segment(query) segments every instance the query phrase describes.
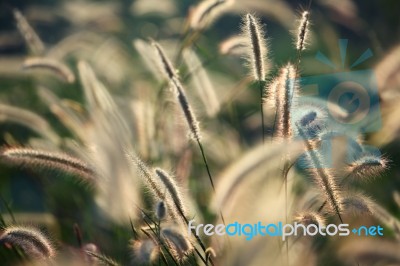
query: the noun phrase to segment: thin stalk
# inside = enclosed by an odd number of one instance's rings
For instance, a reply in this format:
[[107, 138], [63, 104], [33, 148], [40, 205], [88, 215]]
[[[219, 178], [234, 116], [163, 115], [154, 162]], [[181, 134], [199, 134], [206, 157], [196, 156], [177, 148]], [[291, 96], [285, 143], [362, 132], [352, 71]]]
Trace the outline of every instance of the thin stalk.
[[11, 208], [11, 207], [8, 202], [4, 199], [2, 195], [0, 193], [0, 198], [4, 205], [12, 220], [13, 224], [16, 224], [16, 220]]
[[261, 115], [262, 133], [262, 141], [264, 145], [265, 139], [265, 128], [264, 117], [264, 113], [263, 94], [263, 90], [262, 81], [260, 80], [259, 79], [258, 83], [260, 94], [260, 105]]
[[[284, 167], [282, 171], [282, 176], [284, 180], [285, 199], [285, 224], [289, 223], [288, 222], [288, 183], [287, 185], [288, 178], [287, 178], [289, 171], [291, 168], [293, 164], [291, 165], [289, 161], [286, 161]], [[288, 240], [285, 241], [286, 255], [286, 264], [289, 265], [289, 245]]]
[[[166, 248], [164, 243], [160, 240], [162, 239], [158, 239], [159, 243], [158, 242], [159, 246], [165, 247], [164, 248], [165, 250], [168, 254], [175, 264], [175, 265], [179, 266], [179, 264], [175, 259], [168, 249], [169, 248]], [[151, 235], [143, 229], [140, 230], [150, 239], [152, 239]], [[164, 264], [165, 262], [167, 266], [168, 264], [168, 262], [167, 262], [165, 257], [162, 252], [161, 253], [163, 256], [163, 261], [165, 258]], [[154, 235], [155, 233], [151, 228], [151, 232], [152, 231]], [[149, 225], [145, 220], [145, 222], [149, 227]]]
[[200, 140], [201, 139], [196, 138], [196, 140], [200, 149], [202, 155], [203, 161], [205, 165], [207, 172], [212, 188], [215, 194], [215, 192], [216, 192], [212, 176], [210, 170], [209, 166], [205, 153], [203, 146]]
[[[217, 193], [216, 192], [212, 176], [210, 170], [207, 160], [202, 143], [201, 143], [200, 139], [196, 138], [196, 140], [200, 149], [202, 156], [207, 172], [212, 188], [214, 193]], [[222, 221], [224, 225], [226, 225], [224, 217], [221, 210], [219, 210], [219, 214]], [[205, 249], [204, 250], [205, 252]]]
[[[351, 174], [350, 172], [344, 179], [343, 178], [339, 184], [339, 187], [341, 187], [344, 183], [346, 179], [348, 179]], [[327, 201], [325, 200], [322, 205], [321, 205], [317, 211], [319, 214], [326, 205], [327, 203]]]

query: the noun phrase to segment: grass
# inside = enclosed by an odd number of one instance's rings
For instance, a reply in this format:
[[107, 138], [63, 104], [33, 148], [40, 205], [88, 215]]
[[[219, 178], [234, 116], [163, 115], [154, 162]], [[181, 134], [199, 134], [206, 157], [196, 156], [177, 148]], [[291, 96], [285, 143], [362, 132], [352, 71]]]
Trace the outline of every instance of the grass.
[[[283, 26], [263, 25], [270, 11], [261, 5], [229, 1], [206, 1], [182, 12], [179, 5], [167, 0], [159, 10], [147, 10], [136, 1], [128, 18], [112, 11], [129, 10], [123, 0], [114, 6], [107, 3], [84, 6], [88, 3], [54, 4], [70, 16], [63, 17], [77, 33], [68, 33], [56, 43], [40, 40], [49, 38], [28, 11], [8, 10], [13, 29], [25, 43], [27, 51], [17, 51], [21, 58], [12, 60], [21, 68], [7, 72], [6, 90], [1, 94], [0, 114], [2, 145], [0, 156], [4, 176], [0, 184], [7, 192], [2, 194], [0, 244], [0, 260], [8, 265], [242, 265], [326, 265], [331, 261], [345, 265], [361, 265], [368, 256], [378, 261], [400, 262], [394, 251], [400, 237], [400, 221], [375, 194], [397, 192], [398, 186], [392, 185], [389, 192], [380, 187], [378, 177], [386, 175], [388, 166], [394, 167], [393, 179], [397, 170], [395, 150], [385, 155], [367, 145], [378, 145], [375, 137], [384, 134], [382, 147], [396, 144], [397, 121], [385, 120], [397, 109], [388, 100], [399, 85], [394, 74], [387, 74], [382, 69], [395, 73], [396, 64], [384, 55], [376, 60], [384, 62], [376, 64], [378, 84], [387, 84], [380, 91], [383, 126], [381, 131], [365, 135], [361, 127], [347, 128], [328, 114], [351, 116], [339, 106], [329, 110], [327, 99], [308, 96], [300, 80], [313, 68], [312, 55], [323, 38], [336, 39], [332, 21], [320, 18], [325, 11], [315, 2], [298, 15], [283, 4], [275, 18]], [[385, 236], [362, 243], [364, 239], [349, 235], [346, 241], [338, 236], [290, 237], [285, 241], [278, 238], [256, 237], [250, 241], [237, 237], [197, 235], [195, 229], [188, 233], [188, 223], [194, 219], [196, 224], [265, 223], [300, 223], [304, 226], [347, 223], [351, 226], [382, 224]], [[226, 18], [229, 23], [225, 35], [233, 35], [234, 49], [222, 45], [220, 53], [216, 48], [223, 40], [219, 23]], [[275, 48], [277, 33], [289, 35], [289, 29], [294, 29], [294, 44], [288, 42]], [[25, 182], [30, 182], [40, 188], [40, 197], [33, 197], [24, 190]], [[142, 28], [141, 35], [125, 34], [133, 21]], [[24, 208], [27, 202], [43, 199], [41, 210]], [[52, 26], [57, 12], [56, 7], [51, 7], [48, 25]], [[288, 55], [275, 62], [274, 50]], [[251, 13], [236, 15], [245, 7], [251, 7]], [[332, 144], [335, 154], [327, 154], [324, 149]], [[6, 34], [4, 39], [13, 44], [13, 35]], [[394, 206], [399, 194], [387, 200]], [[97, 29], [85, 32], [82, 24]], [[356, 253], [347, 252], [352, 245], [357, 246]], [[377, 182], [371, 193], [368, 182]], [[348, 27], [356, 27], [357, 23], [350, 19]], [[350, 15], [362, 19], [349, 9]], [[21, 194], [20, 200], [11, 201]], [[219, 36], [208, 39], [209, 34]], [[156, 18], [146, 17], [147, 12]], [[379, 250], [381, 244], [388, 248]]]

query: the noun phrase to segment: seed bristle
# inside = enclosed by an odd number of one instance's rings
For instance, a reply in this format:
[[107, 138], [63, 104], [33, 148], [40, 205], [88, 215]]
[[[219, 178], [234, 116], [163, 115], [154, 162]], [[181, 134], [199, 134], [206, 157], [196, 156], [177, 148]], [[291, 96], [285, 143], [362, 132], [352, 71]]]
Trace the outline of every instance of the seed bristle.
[[66, 154], [54, 152], [44, 151], [35, 149], [23, 148], [6, 148], [1, 151], [0, 155], [2, 159], [9, 163], [14, 164], [20, 165], [34, 169], [35, 167], [58, 170], [71, 174], [79, 176], [84, 181], [90, 183], [95, 183], [95, 179], [96, 173], [88, 164], [83, 161], [79, 159]]
[[20, 248], [30, 259], [45, 260], [54, 257], [56, 253], [52, 243], [48, 239], [44, 234], [35, 228], [16, 226], [12, 226], [6, 228], [2, 233], [0, 237], [0, 243], [4, 244], [8, 244]]
[[247, 53], [248, 61], [253, 73], [254, 80], [259, 81], [264, 81], [266, 76], [267, 70], [267, 66], [266, 62], [268, 53], [267, 48], [266, 41], [264, 35], [263, 29], [259, 20], [259, 19], [250, 14], [247, 14], [244, 19], [244, 24], [242, 28], [243, 36], [245, 36], [247, 40]]

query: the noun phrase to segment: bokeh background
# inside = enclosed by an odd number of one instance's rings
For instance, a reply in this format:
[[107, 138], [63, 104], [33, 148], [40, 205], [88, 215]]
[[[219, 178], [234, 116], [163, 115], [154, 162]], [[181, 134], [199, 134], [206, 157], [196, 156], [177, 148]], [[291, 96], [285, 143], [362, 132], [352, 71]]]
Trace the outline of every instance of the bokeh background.
[[[76, 66], [79, 59], [87, 60], [124, 110], [129, 109], [124, 100], [128, 97], [138, 99], [149, 90], [158, 89], [161, 83], [156, 80], [144, 65], [139, 53], [132, 45], [134, 39], [161, 40], [175, 51], [185, 29], [188, 16], [199, 2], [190, 0], [130, 0], [98, 1], [2, 0], [0, 4], [0, 102], [30, 110], [45, 118], [60, 138], [74, 138], [73, 134], [64, 126], [38, 95], [37, 88], [43, 85], [48, 88], [61, 99], [69, 99], [71, 105], [79, 109], [83, 106], [83, 95], [80, 83], [66, 84], [46, 74], [20, 70], [22, 63], [31, 53], [17, 29], [12, 10], [19, 9], [46, 45], [47, 54], [63, 60], [76, 74]], [[369, 47], [375, 55], [355, 69], [372, 69], [385, 74], [386, 78], [379, 84], [383, 122], [381, 131], [365, 135], [366, 144], [378, 146], [390, 161], [390, 167], [383, 176], [357, 186], [395, 216], [400, 217], [400, 207], [393, 201], [392, 193], [400, 188], [400, 155], [399, 150], [400, 110], [396, 103], [400, 86], [400, 48], [400, 2], [395, 0], [372, 1], [328, 0], [314, 0], [311, 6], [312, 18], [310, 47], [304, 52], [300, 70], [303, 76], [331, 73], [332, 69], [316, 61], [314, 56], [319, 51], [324, 52], [335, 64], [340, 65], [338, 39], [350, 39], [344, 71]], [[266, 27], [274, 67], [271, 73], [276, 73], [278, 67], [296, 58], [291, 31], [296, 29], [296, 19], [302, 11], [308, 8], [308, 1], [238, 0], [237, 6], [202, 32], [195, 45], [196, 51], [207, 67], [218, 94], [233, 99], [215, 121], [208, 119], [200, 103], [195, 103], [200, 115], [201, 122], [208, 131], [220, 123], [236, 130], [225, 138], [235, 138], [223, 156], [217, 153], [211, 155], [212, 166], [218, 171], [240, 156], [241, 152], [259, 141], [258, 94], [236, 86], [248, 76], [242, 59], [228, 56], [221, 56], [218, 45], [227, 38], [238, 33], [242, 15], [249, 11], [260, 16]], [[76, 223], [82, 228], [84, 241], [95, 243], [110, 256], [127, 266], [132, 254], [127, 244], [131, 236], [125, 225], [110, 222], [96, 206], [92, 191], [72, 178], [49, 171], [38, 172], [0, 164], [0, 209], [5, 218], [12, 219], [7, 208], [11, 209], [16, 219], [21, 222], [39, 224], [64, 246], [77, 247], [77, 242], [73, 227]], [[171, 168], [178, 162], [182, 162], [183, 152], [188, 147], [177, 140], [170, 141], [179, 146], [176, 150], [163, 147], [160, 141], [155, 141], [152, 148], [142, 147], [139, 152], [144, 158]], [[35, 141], [40, 136], [23, 126], [4, 121], [0, 112], [0, 146], [24, 146]], [[182, 173], [183, 182], [194, 191], [193, 196], [208, 221], [213, 219], [207, 208], [209, 192], [206, 176], [198, 181], [186, 180]], [[327, 251], [323, 251], [317, 265], [337, 265], [341, 263]], [[191, 176], [203, 173], [201, 161], [193, 161]], [[171, 118], [160, 116], [157, 121], [166, 121]], [[189, 72], [183, 66], [182, 77]], [[227, 143], [221, 142], [217, 148], [222, 148]], [[164, 161], [164, 153], [171, 158]], [[235, 87], [237, 92], [228, 94]], [[221, 132], [213, 132], [214, 136]]]

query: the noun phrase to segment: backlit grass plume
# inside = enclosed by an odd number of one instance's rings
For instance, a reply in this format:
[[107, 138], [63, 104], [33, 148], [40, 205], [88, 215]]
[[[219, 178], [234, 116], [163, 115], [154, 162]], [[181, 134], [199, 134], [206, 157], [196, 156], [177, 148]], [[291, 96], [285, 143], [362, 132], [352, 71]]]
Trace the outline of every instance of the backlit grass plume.
[[297, 31], [296, 40], [296, 48], [299, 52], [305, 50], [309, 36], [309, 18], [310, 14], [308, 11], [304, 11], [300, 20]]
[[323, 216], [315, 212], [308, 211], [306, 212], [302, 212], [296, 215], [296, 216], [294, 219], [295, 221], [304, 225], [307, 226], [311, 224], [317, 225], [317, 226], [321, 227], [325, 226], [325, 220]]
[[279, 75], [276, 80], [272, 84], [275, 91], [270, 90], [269, 93], [270, 95], [274, 95], [276, 109], [275, 130], [275, 136], [288, 139], [292, 136], [291, 114], [293, 106], [297, 98], [297, 93], [296, 72], [295, 68], [292, 64], [288, 64], [282, 68]]
[[247, 41], [247, 58], [252, 71], [254, 80], [259, 81], [264, 81], [265, 79], [267, 68], [267, 46], [265, 38], [263, 29], [259, 20], [259, 19], [250, 14], [247, 14], [244, 19], [244, 24], [242, 28], [243, 36], [245, 36]]
[[308, 169], [310, 174], [321, 189], [324, 193], [329, 204], [331, 208], [338, 216], [341, 222], [343, 222], [341, 215], [342, 207], [342, 199], [339, 191], [336, 184], [336, 181], [331, 169], [326, 167], [317, 149], [316, 145], [297, 123], [296, 125], [297, 129], [305, 144], [306, 152], [307, 169]]
[[264, 121], [263, 92], [263, 88], [262, 83], [265, 79], [267, 68], [266, 59], [267, 61], [267, 46], [266, 41], [264, 36], [264, 32], [259, 19], [250, 14], [247, 14], [244, 19], [244, 24], [242, 27], [242, 32], [244, 37], [245, 35], [247, 42], [247, 59], [251, 68], [253, 75], [254, 80], [258, 81], [258, 83], [260, 94], [260, 107], [262, 130], [262, 139], [264, 143], [265, 129]]
[[178, 102], [185, 117], [192, 137], [197, 142], [200, 149], [207, 172], [213, 191], [215, 191], [214, 181], [213, 180], [201, 141], [200, 135], [200, 131], [197, 120], [188, 101], [183, 87], [180, 81], [172, 64], [168, 58], [159, 44], [155, 42], [151, 43], [155, 49], [157, 55], [159, 59], [160, 67], [161, 70], [169, 81], [171, 86], [177, 97]]
[[163, 220], [165, 217], [167, 213], [167, 208], [164, 201], [159, 201], [156, 206], [156, 216], [158, 220]]
[[183, 235], [184, 234], [180, 232], [175, 229], [171, 228], [166, 228], [162, 229], [161, 234], [165, 240], [167, 240], [168, 243], [173, 251], [173, 253], [176, 257], [178, 261], [184, 260], [189, 253], [191, 252], [193, 248], [187, 237]]
[[169, 196], [170, 195], [175, 206], [178, 210], [180, 214], [186, 217], [186, 209], [184, 205], [184, 201], [182, 198], [182, 194], [180, 190], [173, 177], [163, 170], [159, 168], [156, 168], [155, 171], [156, 174], [160, 179], [166, 188], [168, 192]]
[[16, 247], [22, 250], [23, 252], [28, 258], [36, 260], [46, 260], [51, 258], [55, 256], [56, 251], [52, 244], [49, 240], [43, 233], [38, 230], [34, 228], [18, 226], [12, 226], [4, 229], [0, 234], [0, 244], [8, 246]]
[[15, 9], [16, 10], [13, 10], [15, 20], [16, 20], [17, 25], [18, 29], [25, 40], [25, 41], [32, 53], [36, 55], [40, 55], [44, 53], [45, 49], [45, 47], [42, 41], [30, 25], [26, 19], [19, 10]]
[[145, 239], [143, 240], [136, 240], [132, 241], [131, 246], [133, 250], [133, 254], [134, 256], [135, 262], [150, 264], [155, 262], [155, 260], [159, 255], [159, 248], [156, 244], [152, 239]]
[[82, 181], [90, 183], [95, 183], [95, 172], [88, 164], [83, 161], [79, 159], [66, 154], [56, 152], [44, 151], [35, 149], [23, 148], [4, 148], [0, 153], [0, 157], [6, 162], [12, 164], [20, 165], [34, 170], [36, 167], [45, 169], [50, 170], [57, 170], [69, 174], [75, 175], [79, 177]]
[[175, 203], [169, 199], [165, 199], [165, 189], [163, 184], [157, 177], [154, 171], [149, 167], [139, 158], [135, 155], [131, 153], [127, 153], [127, 156], [131, 161], [137, 168], [139, 173], [143, 180], [145, 185], [151, 193], [153, 197], [153, 202], [158, 202], [162, 201], [165, 203], [168, 210], [167, 214], [175, 221], [179, 217], [180, 213], [174, 207]]
[[42, 69], [47, 70], [54, 74], [62, 80], [68, 83], [72, 83], [75, 81], [75, 77], [72, 71], [64, 64], [63, 63], [53, 59], [41, 57], [34, 57], [26, 59], [23, 63], [22, 68], [25, 70], [38, 69]]
[[308, 135], [312, 138], [317, 137], [319, 133], [327, 127], [326, 119], [328, 115], [327, 112], [317, 105], [310, 103], [302, 103], [296, 102], [295, 112], [292, 112], [292, 124], [298, 123], [306, 133]]
[[350, 176], [359, 180], [367, 180], [371, 178], [379, 177], [387, 168], [388, 164], [388, 160], [380, 154], [379, 155], [366, 152], [368, 153], [363, 153], [360, 157], [355, 160], [348, 165], [347, 170]]
[[137, 168], [140, 175], [143, 179], [145, 183], [152, 193], [154, 197], [157, 201], [161, 201], [164, 199], [164, 195], [162, 187], [160, 182], [158, 182], [150, 168], [145, 164], [142, 160], [132, 153], [127, 153], [127, 156], [131, 161]]
[[200, 141], [201, 138], [200, 133], [199, 124], [195, 115], [189, 103], [185, 92], [182, 84], [180, 81], [175, 69], [163, 50], [159, 44], [155, 42], [151, 43], [155, 49], [156, 53], [158, 56], [160, 64], [160, 68], [166, 77], [169, 81], [173, 91], [176, 95], [177, 99], [188, 125], [191, 137], [197, 141]]
[[374, 204], [370, 198], [360, 193], [358, 193], [352, 192], [352, 193], [346, 196], [344, 196], [342, 202], [343, 206], [343, 210], [347, 213], [349, 213], [357, 215], [369, 215], [373, 214], [373, 204]]

